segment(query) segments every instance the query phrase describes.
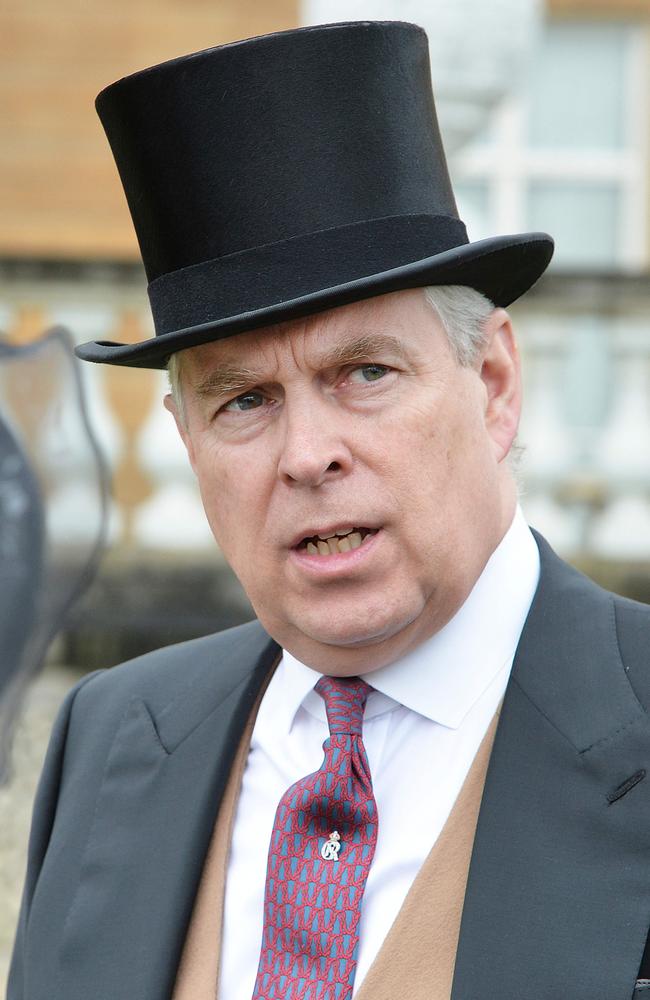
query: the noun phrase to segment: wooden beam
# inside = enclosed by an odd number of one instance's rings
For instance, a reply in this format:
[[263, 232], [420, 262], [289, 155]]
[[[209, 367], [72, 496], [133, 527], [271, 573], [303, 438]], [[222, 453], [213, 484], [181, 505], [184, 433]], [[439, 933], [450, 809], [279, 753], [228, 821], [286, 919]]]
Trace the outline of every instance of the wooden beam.
[[25, 0], [0, 6], [0, 256], [136, 259], [138, 252], [133, 229], [110, 150], [94, 110], [94, 97], [100, 89], [126, 74], [183, 53], [266, 32], [294, 27], [299, 23], [298, 0], [217, 0], [114, 0], [109, 4], [81, 4], [76, 0]]
[[622, 18], [631, 17], [650, 18], [650, 0], [546, 0], [546, 9], [553, 16], [576, 16], [585, 17], [592, 16], [614, 18]]

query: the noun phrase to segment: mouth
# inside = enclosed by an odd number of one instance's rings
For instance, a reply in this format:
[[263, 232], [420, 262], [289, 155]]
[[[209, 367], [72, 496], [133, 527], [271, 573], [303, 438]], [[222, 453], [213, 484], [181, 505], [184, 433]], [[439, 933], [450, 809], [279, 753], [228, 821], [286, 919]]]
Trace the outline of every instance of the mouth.
[[302, 538], [295, 547], [296, 550], [314, 556], [326, 557], [349, 552], [361, 547], [365, 540], [377, 533], [378, 529], [361, 526], [340, 529], [334, 532], [324, 532]]

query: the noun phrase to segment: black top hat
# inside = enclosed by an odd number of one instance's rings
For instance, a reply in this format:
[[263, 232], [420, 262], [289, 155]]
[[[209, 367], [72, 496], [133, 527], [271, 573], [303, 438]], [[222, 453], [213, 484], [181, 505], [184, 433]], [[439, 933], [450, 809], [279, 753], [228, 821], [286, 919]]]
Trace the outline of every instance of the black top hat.
[[497, 305], [507, 305], [527, 290], [547, 267], [554, 245], [544, 233], [501, 236], [470, 244], [455, 205], [433, 104], [426, 33], [416, 25], [398, 22], [355, 22], [298, 29], [249, 39], [178, 58], [124, 78], [99, 93], [97, 107], [118, 166], [142, 251], [157, 336], [134, 346], [102, 341], [83, 345], [76, 352], [86, 360], [129, 366], [164, 367], [170, 354], [181, 349], [390, 291], [432, 284], [463, 284], [481, 291]]

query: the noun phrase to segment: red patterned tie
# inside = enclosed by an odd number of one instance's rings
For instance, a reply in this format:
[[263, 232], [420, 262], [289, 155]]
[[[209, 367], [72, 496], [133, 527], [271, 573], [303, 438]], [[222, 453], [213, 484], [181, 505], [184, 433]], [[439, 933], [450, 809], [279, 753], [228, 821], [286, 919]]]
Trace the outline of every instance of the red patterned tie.
[[276, 812], [268, 859], [262, 946], [253, 1000], [351, 1000], [356, 967], [361, 903], [376, 844], [378, 823], [368, 762], [361, 736], [364, 705], [371, 689], [362, 679], [321, 677], [315, 688], [325, 701], [330, 734], [323, 744], [324, 759], [320, 769], [291, 786], [281, 799]]

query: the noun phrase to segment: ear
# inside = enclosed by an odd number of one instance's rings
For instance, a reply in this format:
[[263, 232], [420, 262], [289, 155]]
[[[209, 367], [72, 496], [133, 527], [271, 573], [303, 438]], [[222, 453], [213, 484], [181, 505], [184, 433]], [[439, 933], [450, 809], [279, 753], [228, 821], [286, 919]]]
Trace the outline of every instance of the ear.
[[194, 472], [196, 472], [193, 444], [187, 426], [184, 416], [180, 413], [176, 402], [171, 394], [166, 394], [163, 400], [163, 406], [173, 415], [176, 426], [187, 452], [190, 463]]
[[498, 308], [493, 311], [485, 327], [487, 338], [482, 357], [480, 376], [486, 390], [485, 425], [493, 444], [497, 461], [501, 462], [509, 452], [517, 432], [521, 409], [521, 370], [519, 354], [510, 319], [505, 309]]

